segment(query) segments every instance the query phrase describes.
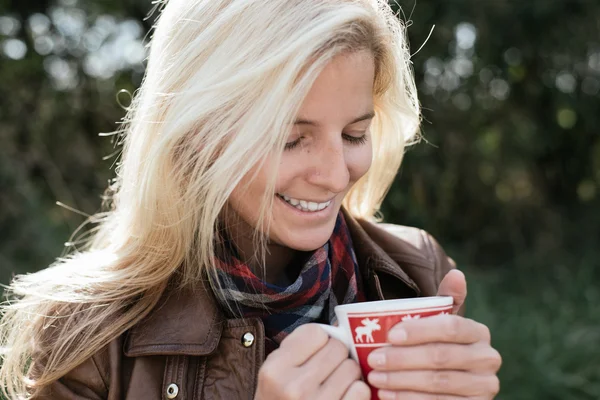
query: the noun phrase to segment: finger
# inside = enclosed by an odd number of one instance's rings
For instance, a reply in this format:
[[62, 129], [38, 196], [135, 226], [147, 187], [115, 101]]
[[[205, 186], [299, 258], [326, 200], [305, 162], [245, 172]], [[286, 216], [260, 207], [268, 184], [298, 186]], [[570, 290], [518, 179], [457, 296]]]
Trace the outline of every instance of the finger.
[[438, 288], [438, 296], [450, 296], [454, 298], [453, 314], [457, 314], [459, 310], [465, 302], [467, 295], [467, 285], [464, 273], [458, 270], [451, 270], [443, 279]]
[[361, 381], [354, 381], [350, 386], [342, 398], [342, 400], [371, 400], [371, 390], [365, 382]]
[[329, 337], [325, 331], [316, 324], [305, 324], [297, 328], [281, 342], [280, 347], [272, 354], [273, 358], [281, 358], [281, 361], [290, 366], [299, 366], [303, 364], [328, 343]]
[[438, 394], [464, 396], [493, 396], [499, 392], [499, 382], [496, 375], [479, 375], [467, 372], [459, 371], [406, 371], [386, 372], [372, 371], [367, 378], [370, 384], [379, 389], [412, 391]]
[[307, 379], [307, 382], [320, 384], [326, 380], [345, 360], [348, 360], [349, 353], [347, 347], [343, 343], [336, 339], [330, 338], [327, 344], [323, 347], [301, 366], [299, 372], [303, 378]]
[[373, 369], [381, 371], [422, 370], [455, 370], [496, 373], [501, 365], [501, 356], [495, 349], [484, 343], [477, 343], [469, 345], [445, 343], [433, 343], [417, 346], [392, 346], [381, 348], [372, 352], [368, 358], [368, 363]]
[[388, 332], [388, 342], [395, 345], [414, 345], [438, 342], [464, 344], [470, 344], [478, 342], [490, 343], [490, 331], [486, 326], [470, 319], [454, 315], [438, 315], [421, 319], [407, 320], [396, 325]]
[[463, 396], [445, 395], [426, 393], [418, 392], [400, 391], [378, 390], [378, 396], [380, 400], [474, 400], [476, 399], [468, 398]]
[[319, 395], [319, 399], [340, 399], [349, 389], [352, 384], [360, 379], [361, 373], [359, 365], [353, 359], [345, 359], [322, 384], [320, 388]]

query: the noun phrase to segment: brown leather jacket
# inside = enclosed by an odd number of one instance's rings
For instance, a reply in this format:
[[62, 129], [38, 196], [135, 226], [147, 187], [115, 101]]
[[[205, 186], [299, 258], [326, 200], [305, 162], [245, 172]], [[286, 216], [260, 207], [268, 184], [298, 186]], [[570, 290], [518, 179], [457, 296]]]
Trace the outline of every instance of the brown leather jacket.
[[[205, 290], [190, 292], [174, 291], [165, 293], [164, 300], [147, 318], [59, 380], [48, 386], [36, 400], [46, 399], [67, 400], [101, 399], [116, 400], [126, 399], [145, 400], [173, 399], [184, 400], [215, 399], [252, 399], [257, 385], [257, 375], [264, 358], [264, 329], [260, 319], [227, 319], [218, 308], [212, 294]], [[435, 295], [440, 282], [447, 272], [455, 266], [434, 239], [424, 231], [413, 228], [357, 221], [346, 215], [368, 299], [375, 300]]]

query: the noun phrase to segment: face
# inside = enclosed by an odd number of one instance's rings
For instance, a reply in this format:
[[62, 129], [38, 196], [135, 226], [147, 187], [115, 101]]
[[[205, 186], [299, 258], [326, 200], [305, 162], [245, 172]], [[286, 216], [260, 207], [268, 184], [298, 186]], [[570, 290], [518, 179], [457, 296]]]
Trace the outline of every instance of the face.
[[373, 115], [374, 60], [369, 52], [364, 51], [337, 57], [322, 71], [303, 102], [279, 165], [268, 159], [260, 168], [249, 172], [247, 180], [234, 190], [229, 203], [231, 209], [246, 227], [253, 227], [257, 224], [261, 202], [274, 167], [278, 170], [271, 220], [271, 227], [268, 233], [269, 245], [281, 246], [295, 250], [310, 251], [319, 248], [327, 242], [333, 231], [337, 215], [347, 192], [368, 170], [372, 161], [371, 135], [369, 129]]

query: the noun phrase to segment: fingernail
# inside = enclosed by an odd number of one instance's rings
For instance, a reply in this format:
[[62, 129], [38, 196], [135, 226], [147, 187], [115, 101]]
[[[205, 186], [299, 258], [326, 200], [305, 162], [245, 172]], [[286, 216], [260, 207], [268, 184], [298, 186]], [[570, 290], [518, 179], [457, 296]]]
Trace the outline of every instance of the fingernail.
[[383, 390], [379, 390], [378, 393], [377, 393], [380, 400], [393, 400], [397, 397], [395, 397], [395, 393], [393, 391]]
[[399, 342], [403, 342], [407, 340], [407, 331], [401, 328], [397, 328], [395, 329], [394, 329], [389, 332], [388, 339], [392, 342], [398, 343]]
[[371, 353], [368, 357], [368, 361], [369, 365], [373, 368], [381, 367], [385, 365], [386, 361], [386, 357], [385, 353], [376, 351]]
[[371, 372], [368, 376], [368, 381], [373, 385], [380, 385], [385, 383], [387, 379], [387, 375], [386, 373], [376, 372]]

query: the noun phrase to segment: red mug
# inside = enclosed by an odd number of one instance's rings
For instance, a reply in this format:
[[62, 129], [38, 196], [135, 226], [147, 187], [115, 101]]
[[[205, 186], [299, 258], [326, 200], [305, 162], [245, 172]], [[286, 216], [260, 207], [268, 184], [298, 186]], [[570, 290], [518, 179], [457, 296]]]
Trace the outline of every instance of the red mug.
[[[319, 324], [330, 336], [343, 342], [348, 347], [351, 357], [360, 364], [363, 378], [368, 384], [366, 378], [372, 369], [367, 362], [368, 355], [375, 349], [390, 345], [387, 341], [388, 331], [398, 323], [411, 319], [418, 319], [441, 314], [451, 314], [453, 306], [453, 298], [448, 296], [434, 296], [429, 297], [389, 300], [348, 304], [336, 306], [335, 311], [338, 320], [339, 326], [334, 326]], [[377, 389], [371, 386], [371, 400], [378, 400]]]

